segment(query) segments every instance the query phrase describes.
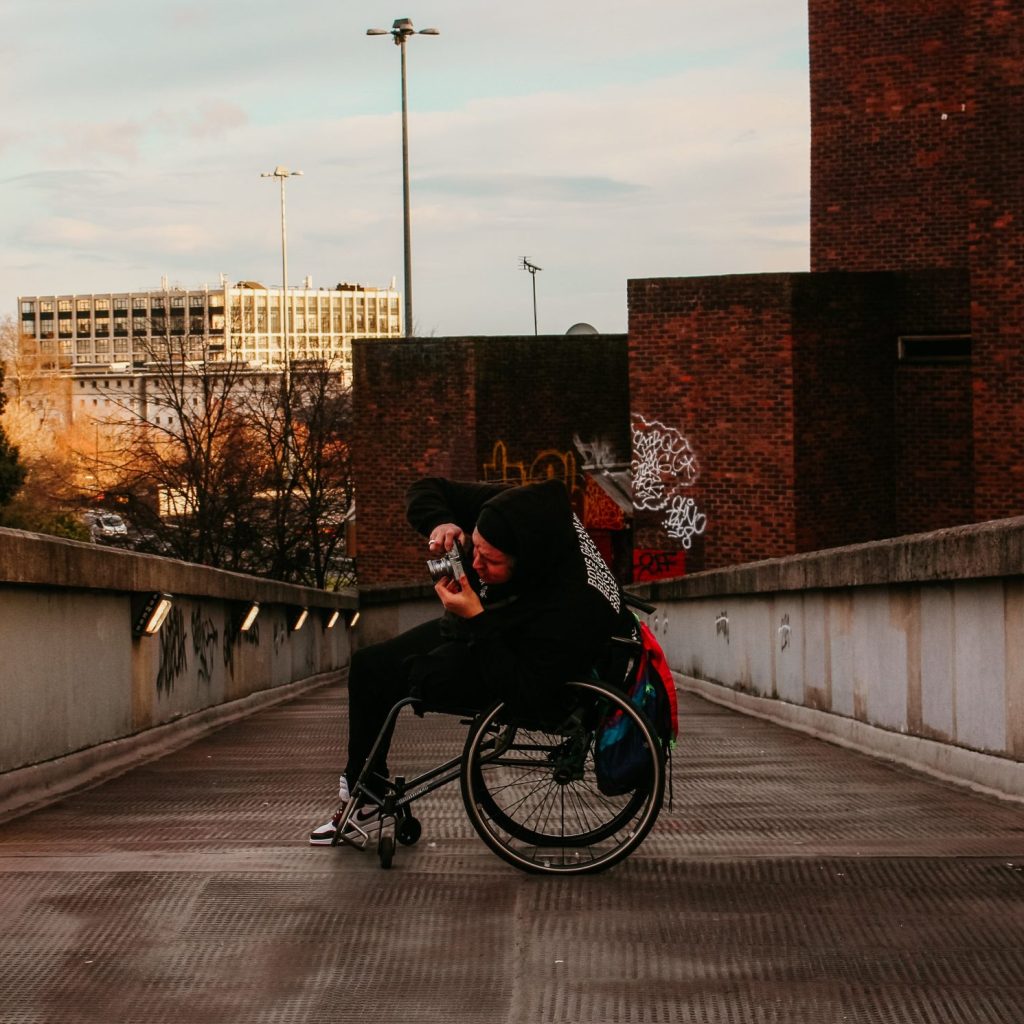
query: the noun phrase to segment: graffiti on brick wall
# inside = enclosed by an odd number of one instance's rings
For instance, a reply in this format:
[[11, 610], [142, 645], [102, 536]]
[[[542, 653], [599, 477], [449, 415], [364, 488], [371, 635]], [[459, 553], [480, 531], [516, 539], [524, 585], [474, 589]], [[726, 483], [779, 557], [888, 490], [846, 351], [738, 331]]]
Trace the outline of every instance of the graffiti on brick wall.
[[514, 460], [509, 458], [508, 447], [502, 439], [494, 443], [490, 462], [484, 462], [484, 480], [520, 485], [541, 482], [550, 479], [559, 479], [565, 484], [571, 495], [575, 495], [581, 488], [580, 476], [576, 454], [571, 451], [562, 452], [555, 449], [547, 449], [536, 453], [531, 460]]
[[611, 482], [613, 489], [618, 489], [624, 497], [628, 492], [627, 463], [620, 458], [614, 444], [602, 438], [584, 442], [578, 433], [573, 436], [574, 445], [582, 462], [585, 478], [583, 497], [583, 520], [589, 530], [621, 531], [627, 528], [626, 509], [610, 496], [597, 481], [598, 477]]
[[694, 537], [703, 534], [707, 526], [707, 517], [684, 491], [696, 483], [700, 474], [699, 461], [688, 439], [676, 428], [657, 421], [649, 421], [642, 415], [634, 414], [632, 418], [633, 452], [631, 470], [634, 506], [638, 509], [663, 513], [663, 525], [668, 535], [677, 540], [684, 549], [690, 549]]
[[583, 460], [584, 466], [589, 469], [611, 469], [616, 467], [619, 462], [614, 446], [606, 440], [600, 438], [589, 442], [583, 441], [578, 434], [574, 434], [573, 443]]
[[685, 571], [685, 554], [681, 551], [671, 551], [652, 549], [634, 549], [633, 556], [633, 579], [637, 582], [652, 580], [682, 575]]
[[641, 415], [634, 414], [632, 421], [633, 454], [631, 467], [634, 502], [638, 509], [657, 511], [663, 510], [682, 488], [693, 486], [699, 476], [699, 463], [689, 441], [677, 429], [655, 421], [649, 422]]
[[707, 517], [697, 509], [696, 502], [692, 498], [676, 495], [666, 510], [664, 525], [669, 536], [679, 540], [683, 548], [689, 550], [692, 544], [693, 537], [704, 533], [707, 523]]

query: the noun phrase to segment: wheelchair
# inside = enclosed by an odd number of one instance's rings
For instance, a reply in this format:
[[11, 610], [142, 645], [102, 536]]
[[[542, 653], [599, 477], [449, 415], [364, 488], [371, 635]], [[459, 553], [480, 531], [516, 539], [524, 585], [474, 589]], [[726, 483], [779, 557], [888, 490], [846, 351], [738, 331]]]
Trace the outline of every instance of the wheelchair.
[[[416, 800], [457, 780], [472, 828], [499, 858], [525, 872], [544, 874], [586, 874], [602, 871], [622, 861], [642, 843], [658, 819], [666, 784], [666, 754], [649, 722], [620, 687], [598, 680], [565, 682], [556, 707], [542, 713], [523, 713], [501, 700], [482, 711], [429, 705], [413, 695], [394, 704], [336, 825], [334, 843], [368, 848], [371, 834], [352, 818], [358, 803], [378, 808], [377, 854], [382, 868], [391, 868], [398, 845], [412, 846], [420, 839], [423, 826], [412, 810]], [[405, 707], [421, 715], [432, 712], [460, 715], [469, 729], [461, 754], [412, 778], [375, 776], [369, 768], [385, 736]], [[606, 783], [596, 751], [601, 727], [612, 715], [621, 716], [636, 733], [642, 760], [626, 793]], [[635, 649], [640, 646], [633, 638], [613, 638], [613, 644]]]

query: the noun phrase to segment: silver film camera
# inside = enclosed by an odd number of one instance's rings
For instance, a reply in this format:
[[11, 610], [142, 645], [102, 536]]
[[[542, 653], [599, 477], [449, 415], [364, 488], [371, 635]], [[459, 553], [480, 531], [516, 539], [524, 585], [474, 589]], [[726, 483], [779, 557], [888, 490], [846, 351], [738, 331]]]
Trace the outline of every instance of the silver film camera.
[[427, 568], [432, 580], [435, 584], [444, 580], [461, 580], [466, 574], [466, 567], [469, 563], [466, 553], [458, 541], [455, 540], [451, 549], [438, 557], [427, 560]]

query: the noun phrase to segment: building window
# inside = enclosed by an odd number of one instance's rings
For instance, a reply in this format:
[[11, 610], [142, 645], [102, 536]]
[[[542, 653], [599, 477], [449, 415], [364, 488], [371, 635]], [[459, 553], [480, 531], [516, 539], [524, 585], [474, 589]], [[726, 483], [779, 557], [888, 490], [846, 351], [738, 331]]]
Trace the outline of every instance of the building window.
[[59, 300], [58, 305], [58, 311], [71, 311], [71, 304], [70, 300]]
[[120, 310], [127, 311], [128, 307], [128, 300], [125, 298], [117, 298], [119, 299], [114, 299], [113, 304], [115, 310]]
[[32, 316], [35, 311], [35, 304], [31, 301], [24, 301], [22, 304], [22, 314]]
[[87, 314], [91, 312], [91, 300], [81, 299], [77, 301], [77, 309], [80, 314], [85, 313]]

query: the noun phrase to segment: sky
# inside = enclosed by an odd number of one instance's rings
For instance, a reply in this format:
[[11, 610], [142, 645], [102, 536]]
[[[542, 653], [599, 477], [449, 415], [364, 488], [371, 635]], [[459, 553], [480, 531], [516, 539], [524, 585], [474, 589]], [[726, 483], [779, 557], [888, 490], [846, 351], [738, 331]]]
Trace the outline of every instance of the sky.
[[532, 285], [521, 259], [536, 265], [538, 331], [557, 334], [582, 321], [610, 334], [627, 330], [627, 279], [806, 270], [809, 262], [809, 109], [806, 0], [529, 0], [500, 4], [431, 0], [392, 7], [365, 0], [310, 0], [298, 6], [264, 0], [4, 0], [0, 14], [0, 310], [15, 313], [18, 295], [143, 290], [159, 287], [162, 277], [186, 288], [237, 280], [282, 281], [279, 183], [259, 176], [279, 165], [304, 172], [286, 183], [289, 284], [403, 284], [400, 51], [389, 36], [366, 37], [366, 28], [388, 28], [401, 16], [441, 34], [415, 36], [407, 44], [415, 334], [426, 336], [532, 334]]

